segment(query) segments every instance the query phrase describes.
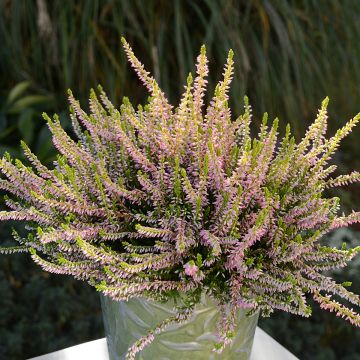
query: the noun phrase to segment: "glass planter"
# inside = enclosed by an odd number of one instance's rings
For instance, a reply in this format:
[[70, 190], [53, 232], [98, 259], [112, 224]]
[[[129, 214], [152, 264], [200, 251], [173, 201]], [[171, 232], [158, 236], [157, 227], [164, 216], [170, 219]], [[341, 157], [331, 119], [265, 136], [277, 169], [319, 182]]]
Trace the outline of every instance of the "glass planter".
[[[248, 318], [245, 310], [240, 310], [238, 314], [236, 334], [232, 344], [225, 348], [222, 354], [212, 352], [216, 338], [214, 334], [216, 330], [216, 324], [220, 316], [218, 307], [212, 299], [203, 294], [201, 302], [196, 306], [194, 314], [186, 323], [169, 325], [164, 331], [155, 336], [155, 340], [136, 356], [138, 360], [174, 360], [178, 359], [205, 360], [221, 359], [232, 360], [249, 360], [258, 318], [258, 313]], [[128, 348], [137, 340], [146, 334], [150, 329], [154, 329], [161, 321], [173, 315], [173, 301], [163, 303], [152, 301], [142, 298], [134, 298], [127, 301], [116, 302], [105, 296], [101, 296], [101, 301], [105, 328], [110, 358], [112, 360], [124, 360]]]

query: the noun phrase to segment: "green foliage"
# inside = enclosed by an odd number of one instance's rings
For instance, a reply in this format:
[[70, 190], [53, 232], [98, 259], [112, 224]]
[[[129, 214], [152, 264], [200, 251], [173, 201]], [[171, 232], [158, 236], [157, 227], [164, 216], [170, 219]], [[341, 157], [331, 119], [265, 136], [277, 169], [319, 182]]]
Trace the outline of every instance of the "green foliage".
[[[15, 0], [0, 4], [0, 37], [5, 41], [0, 51], [1, 69], [8, 76], [1, 79], [2, 88], [24, 79], [29, 79], [40, 88], [44, 88], [55, 94], [60, 108], [64, 105], [63, 91], [70, 87], [78, 94], [87, 94], [87, 89], [99, 83], [103, 84], [112, 99], [119, 99], [125, 94], [130, 94], [138, 100], [143, 96], [132, 76], [125, 72], [125, 58], [120, 49], [120, 37], [125, 36], [136, 44], [135, 51], [153, 74], [172, 101], [179, 95], [179, 90], [175, 84], [182, 83], [193, 68], [193, 59], [201, 43], [206, 43], [216, 74], [220, 71], [226, 51], [231, 47], [237, 56], [235, 73], [237, 80], [232, 95], [237, 113], [242, 105], [237, 102], [246, 93], [250, 95], [258, 115], [267, 110], [271, 116], [293, 119], [295, 114], [306, 119], [315, 113], [318, 102], [327, 94], [336, 101], [335, 110], [340, 119], [356, 111], [357, 101], [357, 88], [360, 81], [359, 60], [360, 46], [358, 41], [360, 30], [356, 17], [360, 10], [360, 4], [357, 0], [327, 2], [321, 1], [245, 1], [224, 0], [180, 1], [149, 0], [145, 2], [137, 0], [111, 1], [39, 1], [47, 6], [39, 7], [38, 3]], [[303, 130], [303, 124], [291, 120], [297, 135]], [[217, 78], [210, 78], [210, 83], [213, 87]]]
[[34, 146], [40, 159], [45, 162], [50, 160], [54, 154], [48, 134], [47, 130], [44, 126], [44, 122], [40, 118], [41, 111], [53, 108], [55, 101], [53, 96], [45, 93], [34, 93], [34, 88], [30, 81], [22, 81], [11, 88], [8, 93], [0, 97], [0, 138], [1, 144], [0, 149], [0, 153], [8, 152], [21, 158], [21, 154], [18, 151], [18, 146], [14, 144], [14, 140], [21, 138], [28, 144]]

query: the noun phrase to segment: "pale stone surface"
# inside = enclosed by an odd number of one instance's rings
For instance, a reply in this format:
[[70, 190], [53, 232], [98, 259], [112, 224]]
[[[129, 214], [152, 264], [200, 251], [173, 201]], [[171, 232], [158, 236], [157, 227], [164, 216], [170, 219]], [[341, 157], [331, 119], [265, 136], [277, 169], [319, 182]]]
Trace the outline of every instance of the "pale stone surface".
[[48, 354], [30, 359], [28, 360], [92, 360], [109, 360], [108, 352], [107, 347], [106, 338], [102, 338], [97, 340], [88, 342]]
[[264, 331], [261, 328], [257, 327], [256, 331], [251, 355], [250, 360], [300, 360], [271, 337]]

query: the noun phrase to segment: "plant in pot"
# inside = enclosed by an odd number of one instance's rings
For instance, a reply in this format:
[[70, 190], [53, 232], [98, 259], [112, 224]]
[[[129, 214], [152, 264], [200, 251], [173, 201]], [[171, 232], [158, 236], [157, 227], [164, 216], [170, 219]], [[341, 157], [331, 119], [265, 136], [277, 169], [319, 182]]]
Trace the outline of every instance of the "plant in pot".
[[323, 102], [317, 117], [300, 142], [296, 144], [288, 125], [282, 139], [278, 141], [278, 119], [269, 124], [265, 113], [257, 138], [250, 134], [251, 108], [245, 98], [245, 113], [233, 121], [228, 104], [228, 93], [233, 74], [233, 52], [229, 52], [222, 79], [216, 87], [214, 96], [204, 111], [204, 98], [208, 69], [205, 46], [198, 57], [195, 80], [190, 74], [179, 106], [174, 110], [158, 85], [134, 55], [128, 43], [123, 38], [123, 45], [130, 63], [151, 95], [148, 104], [134, 108], [126, 97], [119, 109], [114, 108], [102, 89], [91, 91], [88, 115], [70, 92], [71, 117], [77, 142], [64, 131], [56, 115], [52, 119], [44, 114], [59, 154], [52, 169], [45, 168], [23, 142], [22, 147], [32, 166], [27, 166], [5, 154], [0, 163], [2, 174], [1, 187], [13, 196], [5, 198], [9, 210], [0, 212], [0, 220], [26, 220], [27, 236], [14, 235], [20, 246], [0, 249], [4, 253], [27, 251], [44, 270], [60, 274], [67, 274], [86, 281], [102, 293], [102, 303], [111, 359], [175, 359], [179, 357], [198, 359], [248, 359], [258, 315], [268, 316], [277, 309], [307, 317], [312, 313], [306, 298], [310, 296], [323, 308], [334, 312], [356, 326], [360, 326], [360, 315], [351, 308], [333, 299], [333, 295], [358, 306], [360, 297], [347, 290], [348, 283], [338, 284], [321, 271], [342, 267], [360, 251], [360, 246], [351, 249], [326, 247], [319, 241], [326, 232], [360, 221], [360, 212], [338, 216], [339, 199], [323, 197], [326, 188], [360, 180], [359, 172], [328, 178], [337, 166], [328, 164], [340, 142], [360, 119], [360, 115], [355, 116], [329, 139], [325, 137], [327, 126], [327, 98]]

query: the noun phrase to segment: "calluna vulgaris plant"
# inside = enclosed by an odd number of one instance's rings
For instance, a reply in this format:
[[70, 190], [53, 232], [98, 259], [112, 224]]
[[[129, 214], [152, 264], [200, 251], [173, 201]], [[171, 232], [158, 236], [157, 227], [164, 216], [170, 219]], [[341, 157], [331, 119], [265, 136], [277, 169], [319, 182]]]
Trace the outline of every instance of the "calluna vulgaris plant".
[[[346, 289], [349, 283], [339, 284], [320, 273], [325, 270], [342, 267], [360, 251], [360, 246], [349, 250], [322, 246], [318, 241], [326, 232], [360, 221], [360, 212], [354, 212], [347, 216], [338, 216], [339, 198], [323, 198], [324, 189], [360, 180], [360, 174], [356, 172], [327, 179], [336, 167], [328, 163], [340, 142], [360, 120], [360, 114], [353, 118], [330, 139], [326, 139], [328, 98], [324, 100], [315, 122], [310, 126], [300, 143], [296, 144], [288, 125], [284, 136], [278, 145], [278, 119], [269, 127], [265, 113], [258, 137], [252, 138], [250, 134], [251, 108], [245, 98], [245, 113], [233, 121], [228, 104], [228, 92], [233, 73], [233, 52], [229, 52], [222, 80], [216, 87], [214, 96], [204, 115], [204, 97], [208, 67], [204, 46], [197, 60], [195, 81], [190, 74], [178, 109], [173, 109], [157, 84], [134, 55], [128, 43], [123, 39], [123, 44], [130, 63], [151, 94], [148, 104], [134, 109], [126, 97], [118, 111], [110, 102], [101, 88], [90, 95], [90, 115], [86, 114], [70, 92], [71, 116], [74, 130], [79, 140], [75, 142], [62, 128], [56, 114], [52, 120], [45, 114], [56, 147], [60, 153], [51, 170], [43, 166], [24, 142], [22, 147], [33, 167], [29, 167], [5, 154], [0, 163], [1, 171], [7, 179], [1, 180], [1, 188], [14, 195], [5, 201], [11, 211], [0, 211], [1, 220], [27, 220], [28, 235], [25, 239], [13, 232], [20, 246], [1, 249], [3, 253], [29, 251], [34, 261], [47, 271], [59, 274], [69, 274], [86, 281], [98, 290], [116, 300], [125, 300], [138, 295], [158, 299], [180, 298], [176, 316], [163, 322], [128, 350], [127, 359], [133, 359], [168, 323], [186, 321], [203, 291], [218, 300], [223, 316], [218, 328], [218, 340], [213, 349], [219, 352], [230, 342], [233, 335], [235, 313], [238, 308], [248, 308], [250, 314], [260, 310], [264, 316], [277, 309], [308, 317], [312, 313], [304, 295], [310, 294], [322, 308], [332, 311], [355, 325], [360, 326], [360, 314], [332, 299], [333, 294], [353, 304], [360, 305], [359, 297]], [[226, 304], [231, 304], [231, 311], [226, 311]]]

